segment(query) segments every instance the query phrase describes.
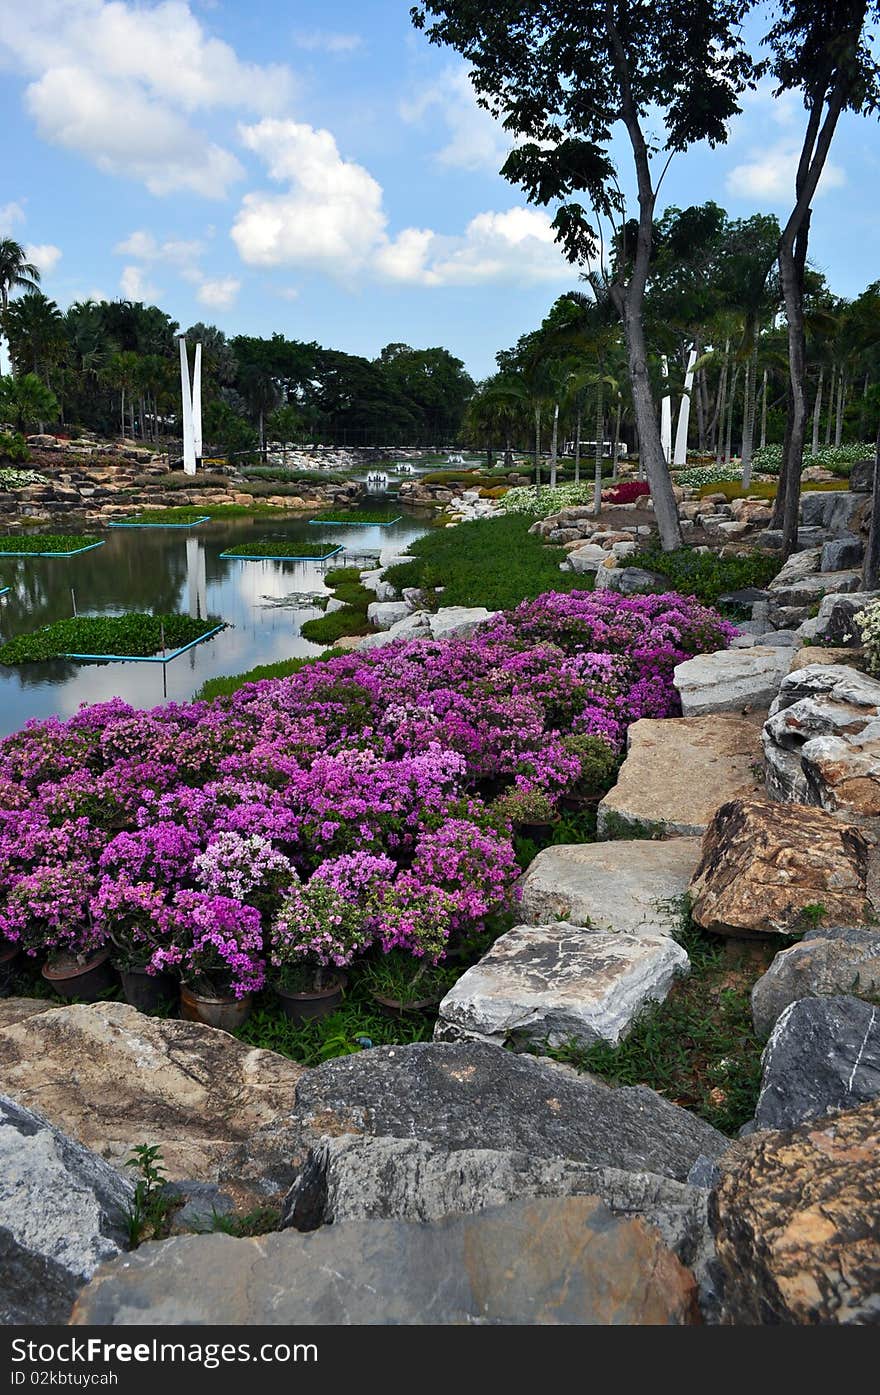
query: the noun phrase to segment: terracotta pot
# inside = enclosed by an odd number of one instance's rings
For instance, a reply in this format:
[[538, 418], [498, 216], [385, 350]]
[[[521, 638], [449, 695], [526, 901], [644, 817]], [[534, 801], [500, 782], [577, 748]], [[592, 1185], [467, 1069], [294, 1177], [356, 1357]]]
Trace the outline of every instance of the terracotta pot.
[[439, 994], [426, 998], [407, 1002], [403, 1002], [385, 996], [371, 990], [371, 996], [382, 1012], [391, 1017], [399, 1018], [415, 1014], [429, 1012], [437, 1008], [442, 999], [443, 995]]
[[232, 1033], [244, 1024], [250, 1014], [252, 1008], [253, 994], [245, 994], [240, 1000], [231, 996], [223, 998], [208, 997], [197, 994], [184, 984], [180, 990], [180, 1012], [183, 1019], [203, 1023]]
[[19, 956], [20, 952], [17, 945], [7, 943], [0, 951], [0, 997], [8, 996], [11, 990], [11, 981], [18, 965]]
[[102, 949], [83, 959], [60, 953], [51, 957], [41, 970], [42, 976], [62, 998], [87, 1002], [97, 1001], [103, 992], [117, 984], [117, 976], [110, 959], [110, 949]]
[[347, 982], [347, 976], [341, 973], [331, 983], [320, 990], [308, 992], [295, 992], [278, 987], [276, 990], [285, 1016], [299, 1026], [324, 1017], [336, 1010], [342, 1002]]
[[119, 971], [124, 997], [129, 1004], [134, 1006], [141, 1012], [150, 1013], [175, 1006], [178, 995], [178, 985], [171, 975], [164, 973], [150, 975], [145, 968], [129, 968]]

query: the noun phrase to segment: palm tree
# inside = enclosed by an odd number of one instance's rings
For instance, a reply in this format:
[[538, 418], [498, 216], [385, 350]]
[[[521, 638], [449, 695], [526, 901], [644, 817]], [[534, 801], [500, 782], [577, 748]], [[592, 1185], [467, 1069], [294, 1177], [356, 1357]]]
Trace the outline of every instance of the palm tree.
[[17, 290], [37, 291], [41, 280], [39, 267], [27, 261], [25, 251], [21, 244], [11, 239], [7, 238], [0, 240], [0, 309], [5, 312], [8, 308], [10, 292]]
[[59, 409], [57, 399], [52, 391], [33, 373], [28, 373], [15, 378], [7, 377], [0, 381], [0, 419], [9, 418], [20, 432], [25, 432], [30, 425], [37, 425], [42, 432], [45, 421], [56, 419]]
[[67, 351], [67, 339], [63, 317], [56, 303], [35, 289], [11, 303], [3, 313], [2, 324], [9, 344], [10, 354], [17, 372], [28, 370], [43, 378], [49, 386], [50, 367], [64, 359]]

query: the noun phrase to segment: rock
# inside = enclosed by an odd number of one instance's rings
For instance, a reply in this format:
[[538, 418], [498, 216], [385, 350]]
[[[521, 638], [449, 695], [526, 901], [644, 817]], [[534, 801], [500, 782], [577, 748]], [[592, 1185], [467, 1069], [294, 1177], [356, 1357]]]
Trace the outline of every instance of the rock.
[[379, 562], [380, 569], [384, 570], [393, 566], [410, 563], [414, 560], [412, 556], [408, 554], [399, 552], [394, 546], [380, 549]]
[[779, 576], [772, 582], [769, 588], [772, 599], [778, 607], [794, 609], [812, 607], [827, 594], [847, 594], [858, 590], [861, 582], [861, 574], [859, 570], [845, 570], [824, 573], [820, 572], [806, 576], [785, 585], [779, 585]]
[[815, 1121], [789, 1132], [759, 1132], [739, 1145], [723, 1163], [723, 1179], [708, 1204], [719, 1257], [725, 1272], [729, 1321], [741, 1324], [877, 1325], [880, 1309], [880, 1108], [875, 1102], [819, 1122]]
[[854, 534], [847, 533], [830, 540], [823, 545], [821, 552], [821, 572], [832, 573], [860, 567], [863, 559], [864, 549], [861, 539]]
[[767, 789], [778, 800], [812, 804], [855, 820], [871, 820], [880, 815], [880, 681], [845, 665], [809, 665], [786, 675], [761, 734], [767, 768]]
[[843, 665], [858, 667], [865, 662], [862, 650], [839, 648], [831, 648], [812, 644], [805, 646], [793, 655], [789, 673], [793, 673], [814, 665]]
[[740, 795], [747, 796], [758, 788], [755, 770], [762, 758], [760, 718], [723, 713], [707, 716], [657, 720], [644, 718], [630, 725], [627, 738], [627, 754], [614, 787], [598, 805], [598, 837], [604, 837], [610, 813], [625, 824], [662, 824], [668, 834], [694, 835], [703, 833], [719, 804]]
[[75, 1293], [102, 1262], [115, 1257], [128, 1242], [127, 1211], [134, 1197], [134, 1185], [96, 1155], [69, 1138], [38, 1115], [5, 1096], [0, 1096], [0, 1252], [4, 1281], [0, 1291], [0, 1322], [66, 1322]]
[[864, 925], [871, 911], [868, 895], [868, 847], [859, 830], [823, 811], [799, 805], [782, 805], [767, 799], [736, 799], [721, 806], [703, 837], [702, 858], [691, 883], [692, 917], [704, 928], [720, 935], [747, 937], [756, 934], [789, 934], [804, 929], [803, 912], [807, 906], [822, 905], [828, 923]]
[[806, 997], [792, 1002], [778, 1018], [763, 1053], [761, 1089], [754, 1117], [758, 1128], [790, 1128], [836, 1110], [847, 1109], [880, 1098], [880, 1008], [853, 996]]
[[498, 938], [484, 957], [460, 978], [440, 1004], [435, 1040], [478, 1040], [503, 1046], [531, 1044], [557, 1048], [572, 1040], [586, 1047], [602, 1041], [617, 1045], [647, 1003], [663, 1001], [676, 978], [689, 971], [688, 954], [669, 936], [641, 937], [587, 929], [563, 922], [539, 926], [518, 925]]
[[873, 479], [875, 463], [874, 458], [857, 462], [852, 467], [849, 479], [850, 490], [862, 494], [871, 493], [873, 486]]
[[700, 843], [698, 838], [676, 838], [665, 841], [645, 839], [547, 847], [533, 860], [522, 881], [519, 915], [532, 925], [562, 922], [632, 935], [653, 937], [672, 934], [680, 922], [680, 905], [700, 856]]
[[608, 553], [600, 544], [590, 543], [569, 552], [568, 559], [571, 569], [578, 574], [594, 572], [608, 559]]
[[326, 614], [331, 614], [344, 609], [346, 603], [330, 595], [327, 601], [324, 609]]
[[703, 1297], [711, 1304], [715, 1278], [714, 1248], [707, 1233], [707, 1190], [649, 1173], [590, 1167], [567, 1159], [534, 1158], [523, 1152], [471, 1149], [451, 1152], [431, 1144], [405, 1139], [363, 1139], [344, 1136], [326, 1140], [311, 1152], [284, 1205], [280, 1227], [306, 1231], [352, 1221], [392, 1219], [425, 1222], [535, 1197], [597, 1196], [615, 1216], [640, 1217], [659, 1231], [664, 1242], [699, 1279]]
[[[728, 606], [736, 605], [745, 607], [766, 601], [769, 593], [765, 590], [754, 587], [745, 587], [719, 596], [719, 603]], [[799, 557], [806, 554], [794, 554]]]
[[659, 574], [636, 567], [621, 567], [609, 568], [605, 566], [598, 569], [596, 575], [596, 589], [609, 589], [624, 595], [631, 595], [649, 592], [666, 592], [669, 588], [668, 579]]
[[525, 1151], [535, 1158], [570, 1158], [593, 1166], [652, 1172], [684, 1181], [698, 1154], [717, 1157], [727, 1143], [718, 1131], [644, 1087], [611, 1087], [527, 1054], [515, 1054], [481, 1042], [429, 1043], [375, 1048], [324, 1063], [305, 1073], [298, 1088], [296, 1110], [288, 1121], [288, 1154], [301, 1167], [309, 1151], [327, 1137], [348, 1134], [370, 1137], [417, 1139], [452, 1151], [471, 1148]]
[[828, 927], [808, 933], [801, 942], [777, 954], [766, 973], [754, 984], [751, 997], [753, 1019], [756, 1035], [765, 1040], [783, 1011], [792, 1003], [808, 997], [825, 997], [848, 994], [858, 997], [880, 997], [880, 927]]
[[429, 616], [431, 637], [436, 640], [447, 640], [467, 638], [483, 625], [495, 618], [496, 612], [480, 607], [444, 607]]
[[147, 1017], [125, 1003], [109, 1002], [52, 1009], [0, 1030], [0, 1089], [22, 1104], [44, 1113], [54, 1124], [119, 1167], [137, 1144], [157, 1144], [169, 1177], [222, 1183], [251, 1204], [289, 1186], [293, 1175], [277, 1132], [280, 1120], [290, 1111], [303, 1067], [272, 1052], [251, 1048], [225, 1033], [199, 1024]]
[[[799, 528], [795, 547], [795, 551], [809, 550], [821, 547], [826, 538], [826, 530], [820, 526]], [[782, 549], [783, 534], [781, 529], [766, 529], [756, 538], [757, 546], [773, 550]]]
[[399, 640], [419, 640], [431, 638], [430, 617], [428, 611], [417, 611], [406, 615], [404, 619], [398, 621], [387, 630], [362, 637], [357, 645], [358, 649], [368, 649], [381, 647]]
[[369, 604], [367, 608], [367, 618], [369, 622], [381, 630], [389, 630], [395, 623], [408, 618], [410, 614], [408, 607], [404, 601], [384, 601], [380, 600]]
[[849, 531], [854, 516], [864, 503], [858, 492], [847, 490], [835, 491], [805, 491], [801, 497], [801, 521], [804, 527], [819, 527], [833, 534], [839, 534]]
[[50, 999], [35, 999], [15, 997], [4, 999], [0, 998], [0, 1030], [15, 1023], [43, 1012], [50, 1011], [57, 1007], [57, 1002]]
[[678, 1325], [698, 1321], [694, 1277], [664, 1245], [658, 1232], [638, 1219], [616, 1219], [596, 1196], [516, 1201], [470, 1215], [453, 1215], [422, 1224], [391, 1220], [348, 1222], [304, 1234], [292, 1230], [242, 1241], [221, 1235], [176, 1238], [144, 1248], [103, 1271], [79, 1299], [72, 1318], [73, 1325], [271, 1325], [288, 1326], [505, 1324]]
[[684, 717], [700, 716], [709, 712], [751, 711], [769, 708], [789, 667], [789, 652], [776, 646], [762, 645], [743, 650], [726, 650], [699, 655], [676, 666], [674, 670], [673, 681], [681, 696]]
[[841, 645], [855, 647], [861, 644], [860, 632], [855, 624], [855, 616], [875, 600], [880, 599], [880, 591], [873, 592], [858, 592], [852, 595], [836, 593], [827, 594], [820, 603], [817, 621], [817, 635], [821, 636], [827, 644], [832, 646]]

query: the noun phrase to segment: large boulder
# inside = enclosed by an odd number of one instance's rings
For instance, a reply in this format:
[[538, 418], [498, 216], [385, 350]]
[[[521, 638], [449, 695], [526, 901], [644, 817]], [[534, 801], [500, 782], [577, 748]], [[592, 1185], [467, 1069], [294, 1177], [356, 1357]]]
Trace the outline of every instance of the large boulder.
[[538, 926], [518, 925], [495, 941], [488, 953], [459, 979], [441, 1003], [434, 1036], [438, 1040], [476, 1040], [503, 1045], [561, 1046], [572, 1040], [587, 1047], [601, 1040], [616, 1045], [648, 1003], [663, 1001], [676, 978], [688, 972], [688, 954], [669, 936], [641, 937], [582, 928], [563, 923]]
[[825, 595], [820, 603], [816, 623], [816, 638], [820, 638], [823, 643], [833, 646], [857, 647], [861, 645], [861, 635], [854, 618], [867, 606], [880, 598], [880, 591], [858, 591], [853, 594], [830, 593]]
[[521, 1200], [468, 1215], [453, 1215], [425, 1223], [391, 1220], [352, 1221], [303, 1234], [293, 1230], [244, 1240], [218, 1235], [173, 1239], [146, 1247], [102, 1271], [77, 1302], [73, 1325], [211, 1325], [307, 1327], [317, 1325], [559, 1325], [678, 1325], [698, 1321], [695, 1278], [664, 1244], [657, 1230], [638, 1219], [616, 1219], [596, 1196]]
[[849, 531], [857, 513], [866, 503], [860, 493], [850, 490], [816, 491], [804, 491], [801, 497], [801, 521], [804, 527], [820, 527], [835, 536]]
[[660, 574], [637, 567], [610, 567], [606, 565], [598, 568], [596, 572], [595, 589], [609, 589], [625, 596], [653, 592], [666, 592], [669, 588], [670, 584], [667, 578]]
[[753, 1020], [756, 1034], [765, 1040], [783, 1011], [794, 1002], [807, 997], [822, 997], [850, 994], [860, 997], [873, 998], [880, 996], [880, 927], [829, 927], [808, 932], [802, 941], [776, 955], [768, 970], [753, 986], [751, 998]]
[[388, 630], [399, 621], [406, 620], [410, 614], [409, 606], [403, 601], [378, 600], [369, 604], [367, 608], [367, 620], [380, 630]]
[[805, 576], [783, 586], [778, 575], [768, 588], [772, 599], [776, 606], [792, 610], [807, 611], [829, 593], [842, 594], [858, 591], [861, 580], [860, 570], [848, 568], [839, 570], [829, 570]]
[[423, 640], [431, 638], [430, 614], [424, 610], [417, 610], [398, 621], [389, 628], [360, 638], [355, 645], [360, 650], [378, 648], [402, 640]]
[[820, 810], [798, 805], [784, 806], [766, 799], [738, 800], [728, 802], [718, 810], [703, 839], [702, 856], [691, 885], [693, 919], [706, 929], [725, 936], [746, 937], [756, 934], [790, 934], [804, 930], [806, 908], [819, 907], [827, 923], [865, 925], [873, 914], [868, 893], [868, 846], [859, 830]]
[[568, 556], [568, 562], [571, 570], [579, 574], [593, 573], [608, 560], [608, 553], [600, 544], [589, 543], [569, 551]]
[[779, 800], [813, 804], [852, 819], [873, 819], [880, 815], [880, 682], [846, 665], [817, 664], [787, 674], [763, 730], [763, 745], [766, 762], [768, 791]]
[[849, 480], [850, 490], [862, 494], [871, 493], [873, 486], [873, 480], [875, 464], [874, 458], [854, 463]]
[[200, 1024], [147, 1017], [125, 1003], [112, 1002], [59, 1008], [28, 1017], [0, 1030], [0, 1089], [20, 1103], [42, 1112], [59, 1128], [119, 1167], [137, 1144], [157, 1145], [170, 1178], [220, 1182], [252, 1207], [261, 1196], [286, 1190], [293, 1178], [278, 1127], [294, 1106], [295, 1088], [304, 1068], [274, 1053], [249, 1047], [224, 1032]]
[[833, 573], [861, 567], [864, 553], [864, 546], [861, 539], [854, 534], [845, 533], [838, 537], [832, 538], [822, 546], [821, 571], [825, 573]]
[[683, 715], [687, 717], [716, 712], [749, 712], [768, 708], [776, 696], [781, 682], [789, 667], [790, 653], [787, 648], [761, 644], [747, 649], [732, 649], [698, 655], [675, 666], [672, 680], [680, 695]]
[[0, 1323], [65, 1323], [77, 1291], [100, 1264], [118, 1255], [128, 1242], [127, 1213], [135, 1197], [133, 1184], [100, 1158], [53, 1127], [47, 1120], [0, 1094], [0, 1271], [4, 1275], [0, 1290]]
[[535, 1158], [568, 1158], [594, 1166], [652, 1172], [684, 1182], [699, 1156], [717, 1157], [727, 1144], [723, 1134], [645, 1087], [613, 1088], [530, 1055], [511, 1053], [483, 1043], [461, 1043], [425, 1043], [373, 1049], [325, 1063], [307, 1072], [299, 1083], [295, 1112], [287, 1119], [287, 1143], [290, 1160], [302, 1167], [310, 1150], [328, 1136], [347, 1134], [420, 1140], [453, 1151], [472, 1148], [523, 1151]]
[[601, 801], [598, 808], [598, 836], [605, 836], [610, 814], [618, 825], [662, 825], [668, 834], [701, 835], [720, 803], [754, 793], [758, 787], [756, 772], [761, 760], [760, 718], [726, 713], [666, 720], [642, 719], [629, 726], [626, 757], [614, 787]]
[[789, 1128], [837, 1110], [852, 1108], [880, 1097], [880, 1011], [877, 1006], [851, 996], [803, 998], [790, 1004], [777, 1020], [762, 1057], [762, 1084], [754, 1116], [757, 1128]]
[[430, 636], [435, 640], [446, 640], [468, 638], [483, 625], [494, 618], [497, 612], [491, 611], [483, 607], [443, 607], [429, 616]]
[[844, 665], [857, 668], [864, 664], [864, 656], [861, 650], [844, 648], [836, 648], [810, 644], [800, 649], [793, 654], [789, 672], [794, 673], [801, 669], [815, 665]]
[[710, 1216], [719, 1257], [725, 1272], [729, 1321], [743, 1324], [876, 1325], [880, 1319], [880, 1105], [877, 1101], [826, 1120], [814, 1120], [790, 1132], [762, 1131], [737, 1145], [722, 1162], [723, 1178], [710, 1199]]
[[695, 837], [664, 840], [643, 839], [547, 847], [533, 860], [522, 881], [519, 912], [524, 922], [535, 925], [566, 921], [572, 924], [640, 936], [671, 935], [681, 920], [681, 903], [700, 857], [700, 841]]

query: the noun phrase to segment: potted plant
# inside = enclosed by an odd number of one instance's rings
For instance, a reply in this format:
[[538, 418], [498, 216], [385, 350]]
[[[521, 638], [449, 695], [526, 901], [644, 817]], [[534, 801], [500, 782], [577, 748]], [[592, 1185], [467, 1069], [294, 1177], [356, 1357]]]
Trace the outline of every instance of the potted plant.
[[567, 809], [574, 810], [597, 805], [604, 794], [614, 785], [617, 773], [619, 758], [609, 743], [598, 735], [574, 734], [564, 738], [563, 744], [567, 752], [576, 757], [580, 766], [580, 773], [576, 781], [559, 800]]
[[261, 989], [266, 978], [260, 914], [258, 910], [233, 898], [199, 891], [181, 890], [174, 896], [170, 913], [170, 947], [154, 954], [153, 964], [175, 965], [181, 980], [181, 1016], [232, 1032], [242, 1025], [250, 1013], [254, 993]]
[[326, 1016], [339, 1006], [348, 982], [344, 971], [371, 943], [374, 903], [368, 894], [360, 905], [336, 886], [316, 873], [305, 886], [293, 885], [272, 924], [269, 951], [270, 977], [286, 1016], [299, 1025]]
[[510, 821], [524, 837], [537, 841], [547, 837], [552, 826], [559, 822], [559, 816], [553, 804], [545, 791], [534, 787], [525, 787], [512, 790], [498, 798], [493, 806], [502, 816]]
[[93, 1002], [116, 983], [105, 936], [90, 914], [89, 903], [93, 882], [92, 866], [83, 859], [74, 858], [62, 865], [41, 865], [20, 877], [9, 890], [0, 928], [5, 938], [31, 957], [46, 953], [47, 959], [41, 970], [42, 975], [62, 998]]
[[111, 945], [111, 961], [119, 974], [126, 1001], [143, 1012], [167, 1011], [176, 1004], [178, 992], [177, 981], [162, 967], [169, 944], [170, 916], [165, 890], [147, 881], [132, 882], [123, 872], [115, 878], [104, 876], [90, 907], [93, 920], [103, 931]]
[[383, 897], [377, 921], [377, 939], [382, 951], [365, 969], [365, 980], [374, 1000], [386, 1014], [396, 1016], [432, 1010], [442, 1000], [458, 973], [442, 965], [452, 927], [457, 923], [459, 906], [456, 897], [439, 886], [422, 882], [417, 873], [401, 873]]

